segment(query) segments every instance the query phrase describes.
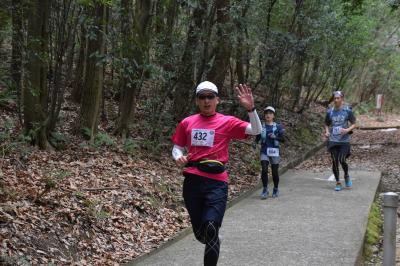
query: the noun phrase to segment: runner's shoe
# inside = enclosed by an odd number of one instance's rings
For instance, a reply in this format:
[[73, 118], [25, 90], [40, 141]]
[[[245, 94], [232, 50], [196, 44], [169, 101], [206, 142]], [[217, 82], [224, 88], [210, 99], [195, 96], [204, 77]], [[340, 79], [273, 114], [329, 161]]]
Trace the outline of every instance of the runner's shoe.
[[351, 188], [352, 186], [352, 181], [350, 177], [348, 176], [346, 177], [345, 178], [345, 184], [346, 188]]
[[273, 190], [272, 197], [275, 198], [279, 196], [279, 192], [278, 188], [273, 188]]
[[342, 186], [340, 182], [337, 182], [335, 187], [335, 191], [341, 191], [342, 190]]
[[262, 200], [263, 199], [267, 199], [269, 194], [268, 189], [268, 187], [264, 187], [260, 196]]

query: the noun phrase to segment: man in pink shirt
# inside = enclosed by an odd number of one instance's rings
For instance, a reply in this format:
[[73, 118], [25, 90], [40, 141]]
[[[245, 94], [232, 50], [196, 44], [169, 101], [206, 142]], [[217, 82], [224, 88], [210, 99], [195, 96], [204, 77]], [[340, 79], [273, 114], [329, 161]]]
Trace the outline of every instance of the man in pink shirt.
[[196, 104], [200, 113], [184, 118], [178, 125], [172, 139], [175, 144], [171, 153], [178, 166], [184, 166], [183, 174], [185, 178], [183, 186], [183, 198], [191, 220], [194, 235], [201, 243], [205, 244], [204, 265], [208, 266], [217, 264], [219, 255], [220, 243], [218, 234], [223, 218], [226, 207], [228, 192], [228, 174], [225, 169], [225, 165], [228, 161], [228, 144], [233, 139], [244, 139], [249, 135], [257, 135], [261, 133], [261, 123], [254, 106], [254, 99], [250, 88], [245, 85], [240, 84], [236, 89], [237, 94], [240, 104], [248, 111], [250, 123], [231, 116], [224, 115], [215, 111], [219, 103], [218, 90], [215, 84], [205, 80], [196, 87]]

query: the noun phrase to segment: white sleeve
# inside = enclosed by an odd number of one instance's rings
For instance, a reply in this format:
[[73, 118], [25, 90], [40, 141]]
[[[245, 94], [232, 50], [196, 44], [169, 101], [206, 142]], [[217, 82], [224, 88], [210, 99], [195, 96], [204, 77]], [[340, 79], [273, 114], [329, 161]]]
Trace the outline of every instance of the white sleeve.
[[175, 160], [179, 159], [182, 155], [183, 157], [183, 151], [184, 153], [185, 149], [186, 148], [176, 145], [175, 144], [172, 150], [172, 155], [174, 159]]
[[256, 111], [255, 110], [252, 112], [247, 113], [249, 114], [250, 123], [246, 128], [245, 133], [248, 135], [256, 135], [261, 134], [262, 128], [261, 122], [258, 115]]

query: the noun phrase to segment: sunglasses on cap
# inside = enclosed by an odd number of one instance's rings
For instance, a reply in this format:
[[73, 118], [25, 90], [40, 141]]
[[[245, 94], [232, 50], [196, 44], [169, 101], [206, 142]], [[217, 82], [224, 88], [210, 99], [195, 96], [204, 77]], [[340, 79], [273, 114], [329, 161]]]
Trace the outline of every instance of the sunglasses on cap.
[[210, 100], [214, 99], [216, 96], [215, 94], [208, 94], [204, 95], [200, 94], [201, 95], [197, 95], [197, 98], [201, 100], [207, 99]]
[[269, 109], [267, 110], [266, 111], [265, 109], [264, 114], [275, 114], [275, 112]]

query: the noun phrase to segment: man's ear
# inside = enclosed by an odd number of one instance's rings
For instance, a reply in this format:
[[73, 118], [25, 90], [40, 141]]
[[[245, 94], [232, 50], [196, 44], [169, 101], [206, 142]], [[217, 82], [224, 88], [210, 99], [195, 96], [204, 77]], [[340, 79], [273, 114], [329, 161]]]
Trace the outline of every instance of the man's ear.
[[221, 102], [220, 98], [217, 96], [217, 104], [220, 104]]

